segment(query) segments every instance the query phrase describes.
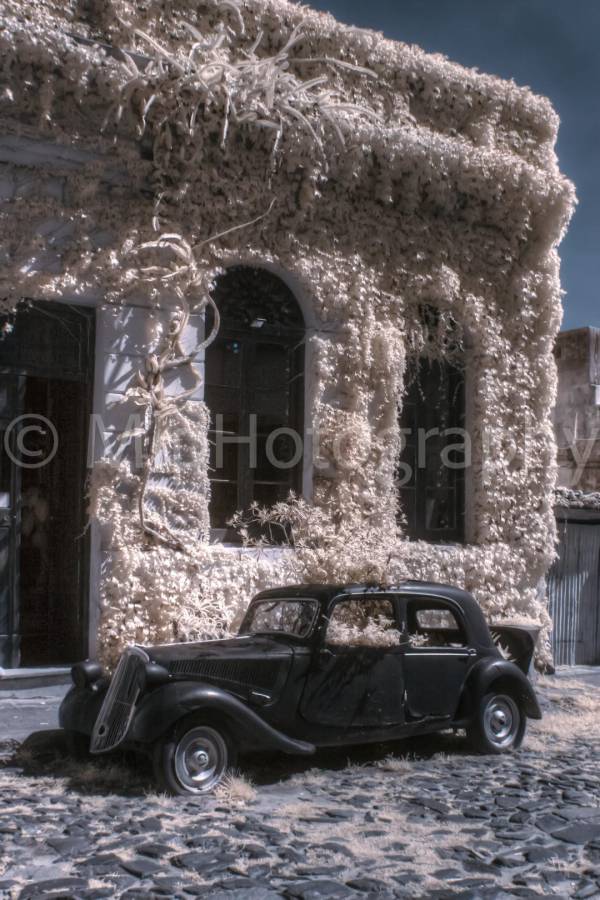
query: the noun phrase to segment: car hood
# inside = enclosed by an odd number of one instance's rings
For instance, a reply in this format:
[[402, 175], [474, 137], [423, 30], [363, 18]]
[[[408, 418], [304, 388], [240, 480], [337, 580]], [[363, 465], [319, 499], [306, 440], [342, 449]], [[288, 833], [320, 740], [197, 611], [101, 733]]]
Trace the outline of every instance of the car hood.
[[173, 678], [200, 681], [218, 686], [245, 697], [254, 691], [263, 692], [274, 700], [285, 682], [291, 666], [293, 655], [292, 647], [278, 640], [260, 636], [241, 636], [228, 639], [204, 642], [143, 647], [151, 661], [165, 667]]
[[164, 666], [176, 661], [191, 661], [197, 659], [254, 659], [258, 660], [276, 657], [287, 658], [293, 654], [292, 647], [281, 641], [264, 636], [252, 635], [243, 635], [235, 637], [217, 640], [147, 646], [143, 648], [152, 661]]

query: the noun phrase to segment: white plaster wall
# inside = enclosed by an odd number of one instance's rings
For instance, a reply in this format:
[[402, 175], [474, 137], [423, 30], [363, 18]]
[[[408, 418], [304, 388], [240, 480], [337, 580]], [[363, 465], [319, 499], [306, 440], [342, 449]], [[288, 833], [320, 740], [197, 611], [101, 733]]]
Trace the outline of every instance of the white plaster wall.
[[[148, 351], [158, 349], [163, 332], [168, 328], [171, 312], [168, 307], [150, 307], [142, 305], [126, 305], [118, 307], [100, 303], [96, 308], [96, 347], [94, 396], [88, 448], [88, 468], [102, 458], [127, 459], [136, 470], [141, 462], [141, 438], [124, 437], [123, 432], [144, 422], [144, 410], [137, 406], [126, 396], [127, 390], [135, 380], [136, 373], [144, 368], [144, 358]], [[111, 522], [101, 526], [95, 519], [91, 522], [90, 602], [90, 626], [89, 633], [90, 655], [94, 654], [97, 644], [100, 607], [99, 585], [103, 576], [111, 569], [115, 549]], [[183, 334], [182, 345], [185, 351], [190, 353], [201, 343], [204, 333], [203, 315], [193, 314]], [[193, 386], [193, 381], [187, 369], [173, 374], [167, 383], [167, 394], [174, 395]], [[203, 388], [201, 384], [189, 400], [193, 404], [199, 404], [203, 399]], [[196, 365], [202, 372], [204, 364], [204, 351], [196, 355]], [[160, 461], [157, 470], [156, 480], [160, 481]], [[177, 484], [177, 488], [186, 489], [186, 484]]]
[[[132, 441], [122, 441], [121, 433], [138, 421], [143, 423], [143, 411], [125, 396], [137, 373], [144, 368], [144, 357], [149, 351], [158, 349], [162, 334], [167, 330], [170, 317], [169, 309], [126, 305], [119, 307], [100, 305], [97, 309], [96, 380], [97, 387], [93, 412], [98, 416], [95, 425], [93, 460], [119, 453], [126, 455]], [[192, 315], [184, 332], [182, 344], [185, 351], [190, 353], [202, 341], [204, 330], [202, 315]], [[172, 373], [166, 384], [167, 395], [175, 395], [194, 386], [194, 381], [189, 371]], [[202, 401], [203, 389], [200, 385], [191, 397], [192, 401]], [[196, 355], [197, 362], [202, 368], [204, 357], [202, 352]]]

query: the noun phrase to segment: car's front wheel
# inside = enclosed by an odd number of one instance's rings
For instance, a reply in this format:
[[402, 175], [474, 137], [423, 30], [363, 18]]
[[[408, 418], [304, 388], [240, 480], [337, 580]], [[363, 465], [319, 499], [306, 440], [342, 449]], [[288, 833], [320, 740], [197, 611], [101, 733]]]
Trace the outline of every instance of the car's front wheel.
[[492, 692], [483, 696], [480, 701], [472, 723], [467, 732], [469, 740], [478, 752], [492, 754], [498, 754], [510, 752], [520, 746], [524, 736], [526, 725], [526, 718], [515, 699], [508, 694]]
[[186, 719], [179, 723], [171, 734], [156, 744], [154, 752], [154, 768], [155, 776], [160, 788], [171, 794], [180, 795], [199, 795], [211, 792], [222, 782], [229, 769], [234, 765], [235, 750], [226, 730], [218, 724], [207, 723], [193, 717]]

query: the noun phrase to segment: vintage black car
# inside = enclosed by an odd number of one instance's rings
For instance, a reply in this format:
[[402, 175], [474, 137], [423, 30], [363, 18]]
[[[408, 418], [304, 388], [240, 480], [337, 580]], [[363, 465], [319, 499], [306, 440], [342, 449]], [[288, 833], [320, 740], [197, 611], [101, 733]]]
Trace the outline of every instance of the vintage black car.
[[527, 674], [534, 650], [534, 637], [527, 629], [493, 626], [491, 632], [474, 597], [460, 589], [433, 583], [405, 582], [392, 588], [369, 585], [304, 585], [264, 591], [252, 599], [236, 638], [150, 647], [130, 646], [123, 654], [110, 680], [97, 663], [89, 661], [73, 666], [73, 686], [60, 707], [60, 721], [74, 745], [82, 742], [96, 755], [124, 745], [151, 752], [160, 788], [176, 794], [203, 794], [218, 785], [240, 751], [274, 751], [309, 755], [317, 748], [396, 740], [446, 729], [464, 729], [477, 751], [502, 754], [521, 745], [528, 717], [541, 718], [540, 708]]

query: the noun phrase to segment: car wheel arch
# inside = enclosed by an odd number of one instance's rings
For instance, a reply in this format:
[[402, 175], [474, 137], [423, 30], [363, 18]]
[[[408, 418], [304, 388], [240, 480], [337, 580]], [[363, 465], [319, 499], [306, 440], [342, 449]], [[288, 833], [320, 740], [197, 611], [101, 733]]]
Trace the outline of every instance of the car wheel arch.
[[314, 745], [286, 736], [270, 725], [248, 706], [231, 694], [219, 688], [200, 683], [183, 682], [160, 687], [140, 708], [132, 723], [130, 740], [148, 745], [170, 733], [177, 723], [190, 714], [203, 716], [229, 723], [230, 733], [240, 751], [269, 748], [307, 756], [315, 752]]
[[159, 727], [156, 727], [156, 720], [151, 731], [147, 729], [147, 722], [134, 722], [134, 730], [141, 732], [145, 741], [155, 742], [177, 734], [185, 725], [188, 720], [196, 719], [201, 720], [208, 726], [212, 726], [223, 729], [231, 740], [238, 742], [243, 741], [244, 723], [236, 719], [232, 711], [227, 709], [209, 689], [208, 696], [203, 696], [202, 690], [193, 692], [191, 696], [185, 696], [173, 705], [168, 716], [163, 719]]
[[481, 660], [469, 674], [462, 691], [455, 720], [463, 722], [471, 718], [476, 712], [478, 703], [484, 695], [491, 692], [508, 694], [516, 701], [525, 716], [537, 719], [541, 718], [541, 712], [533, 689], [529, 681], [519, 668], [512, 663], [502, 660]]
[[222, 732], [232, 741], [239, 742], [239, 724], [223, 710], [203, 704], [199, 704], [193, 708], [181, 712], [181, 714], [163, 733], [162, 738], [169, 734], [176, 736], [181, 733], [184, 729], [194, 722], [199, 722]]

